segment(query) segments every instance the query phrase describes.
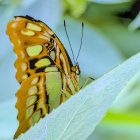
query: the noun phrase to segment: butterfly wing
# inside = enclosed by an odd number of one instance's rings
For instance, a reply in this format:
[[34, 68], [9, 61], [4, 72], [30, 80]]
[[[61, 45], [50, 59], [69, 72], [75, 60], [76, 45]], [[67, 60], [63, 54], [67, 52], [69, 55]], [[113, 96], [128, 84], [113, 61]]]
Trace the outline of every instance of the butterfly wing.
[[[18, 115], [17, 117], [19, 121], [19, 126], [14, 137], [15, 138], [17, 138], [19, 134], [23, 133], [30, 128], [30, 126], [34, 125], [35, 123], [39, 121], [39, 119], [49, 112], [49, 104], [47, 104], [48, 100], [47, 94], [46, 93], [46, 89], [44, 84], [45, 78], [44, 74], [36, 74], [38, 75], [33, 75], [26, 79], [21, 85], [21, 87], [16, 94], [16, 95], [18, 99], [16, 105], [17, 110], [18, 108]], [[43, 97], [45, 97], [46, 95], [46, 98]]]
[[[20, 88], [16, 94], [16, 95], [18, 99], [16, 105], [17, 110], [18, 108], [18, 115], [17, 117], [19, 121], [19, 126], [14, 137], [15, 138], [17, 138], [20, 134], [25, 132], [26, 131], [32, 126], [36, 123], [53, 109], [57, 107], [60, 104], [61, 96], [62, 83], [61, 80], [61, 73], [57, 71], [51, 71], [49, 72], [43, 73], [39, 73], [31, 76], [24, 81], [22, 83]], [[50, 83], [56, 81], [57, 84], [54, 84]], [[51, 95], [48, 94], [52, 93], [51, 94]]]
[[[36, 20], [28, 16], [24, 17], [19, 17], [19, 16], [15, 18], [15, 19], [8, 23], [7, 28], [7, 34], [9, 35], [10, 39], [14, 45], [14, 50], [17, 55], [17, 59], [15, 63], [15, 67], [17, 68], [16, 78], [20, 83], [26, 79], [31, 75], [38, 72], [44, 71], [38, 68], [40, 67], [36, 67], [35, 64], [38, 60], [47, 56], [51, 57], [51, 58], [53, 62], [51, 63], [55, 65], [58, 67], [62, 70], [63, 68], [64, 73], [68, 75], [70, 75], [70, 68], [72, 65], [72, 63], [65, 49], [62, 44], [58, 38], [54, 33], [47, 25], [42, 22], [38, 20]], [[44, 60], [47, 66], [47, 62]], [[50, 62], [48, 60], [48, 66]]]
[[17, 98], [16, 108], [18, 109], [18, 114], [19, 126], [14, 138], [17, 138], [20, 134], [25, 132], [41, 118], [51, 111], [64, 101], [62, 94], [62, 90], [65, 88], [68, 83], [67, 81], [67, 77], [70, 77], [71, 72], [70, 69], [72, 67], [72, 63], [65, 49], [62, 44], [58, 38], [50, 28], [42, 22], [34, 19], [28, 16], [24, 17], [19, 17], [19, 16], [7, 24], [7, 34], [9, 35], [10, 39], [14, 45], [14, 50], [17, 55], [17, 59], [15, 63], [15, 66], [17, 69], [16, 77], [19, 83], [21, 83], [21, 87], [16, 94]]

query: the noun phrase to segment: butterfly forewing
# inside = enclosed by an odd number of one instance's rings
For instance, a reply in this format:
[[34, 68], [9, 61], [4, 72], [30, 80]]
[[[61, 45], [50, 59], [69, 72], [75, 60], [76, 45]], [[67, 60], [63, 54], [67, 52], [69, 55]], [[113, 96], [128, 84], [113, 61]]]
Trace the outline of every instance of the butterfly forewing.
[[19, 83], [21, 83], [21, 87], [16, 94], [17, 98], [16, 108], [18, 109], [18, 114], [19, 126], [14, 138], [16, 138], [22, 133], [26, 131], [43, 117], [76, 92], [76, 86], [80, 83], [76, 83], [76, 79], [71, 75], [71, 69], [73, 66], [68, 54], [62, 44], [58, 38], [54, 33], [47, 25], [40, 21], [34, 19], [28, 16], [24, 17], [19, 16], [7, 24], [7, 34], [9, 35], [10, 39], [14, 45], [14, 50], [17, 55], [17, 59], [15, 63], [15, 66], [17, 69], [16, 77]]
[[[16, 19], [9, 23], [8, 22], [7, 29], [7, 33], [10, 37], [10, 38], [14, 45], [14, 50], [18, 57], [15, 63], [15, 67], [17, 68], [17, 72], [16, 76], [17, 80], [21, 83], [23, 81], [31, 75], [37, 72], [40, 72], [39, 68], [41, 67], [42, 69], [43, 65], [38, 66], [40, 65], [38, 64], [44, 63], [44, 67], [47, 66], [52, 65], [56, 65], [56, 62], [59, 68], [62, 69], [60, 63], [60, 51], [65, 58], [65, 61], [69, 61], [67, 60], [67, 56], [65, 56], [65, 52], [63, 55], [64, 50], [62, 45], [55, 35], [43, 22], [34, 20], [33, 19], [29, 20], [28, 18], [20, 17], [16, 17]], [[37, 61], [41, 59], [42, 58], [43, 59], [40, 63], [36, 63]], [[46, 59], [43, 57], [45, 57], [48, 56]], [[70, 70], [69, 68], [69, 72], [70, 74]]]

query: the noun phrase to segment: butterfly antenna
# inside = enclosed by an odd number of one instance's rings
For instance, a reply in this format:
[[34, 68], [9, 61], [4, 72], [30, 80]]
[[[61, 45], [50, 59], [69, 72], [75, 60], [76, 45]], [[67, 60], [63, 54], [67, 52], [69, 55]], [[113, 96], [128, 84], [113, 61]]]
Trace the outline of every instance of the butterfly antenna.
[[82, 45], [83, 37], [84, 23], [82, 21], [82, 33], [80, 46], [76, 60], [76, 62], [77, 62], [81, 49]]
[[68, 40], [70, 47], [73, 57], [74, 63], [75, 63], [74, 55], [71, 45], [69, 37], [67, 31], [66, 27], [66, 23], [64, 19], [64, 26], [65, 30]]

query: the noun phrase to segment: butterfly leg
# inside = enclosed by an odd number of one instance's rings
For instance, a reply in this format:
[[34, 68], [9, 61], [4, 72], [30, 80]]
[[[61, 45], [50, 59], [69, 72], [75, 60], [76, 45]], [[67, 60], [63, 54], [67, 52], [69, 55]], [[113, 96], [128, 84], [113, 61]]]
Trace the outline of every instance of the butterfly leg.
[[80, 89], [84, 88], [89, 80], [96, 80], [94, 78], [90, 77], [88, 77], [85, 81], [83, 85], [82, 85]]

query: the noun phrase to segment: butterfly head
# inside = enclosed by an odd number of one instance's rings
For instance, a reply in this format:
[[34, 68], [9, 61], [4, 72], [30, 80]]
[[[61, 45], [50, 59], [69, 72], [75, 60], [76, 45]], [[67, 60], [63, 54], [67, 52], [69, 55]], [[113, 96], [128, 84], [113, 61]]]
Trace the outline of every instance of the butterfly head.
[[76, 75], [80, 75], [80, 68], [78, 63], [76, 63], [76, 65], [71, 67], [71, 72], [75, 74]]
[[76, 87], [78, 91], [79, 89], [80, 75], [80, 68], [78, 64], [78, 62], [76, 65], [71, 67], [71, 74], [74, 84], [75, 82], [75, 87]]

